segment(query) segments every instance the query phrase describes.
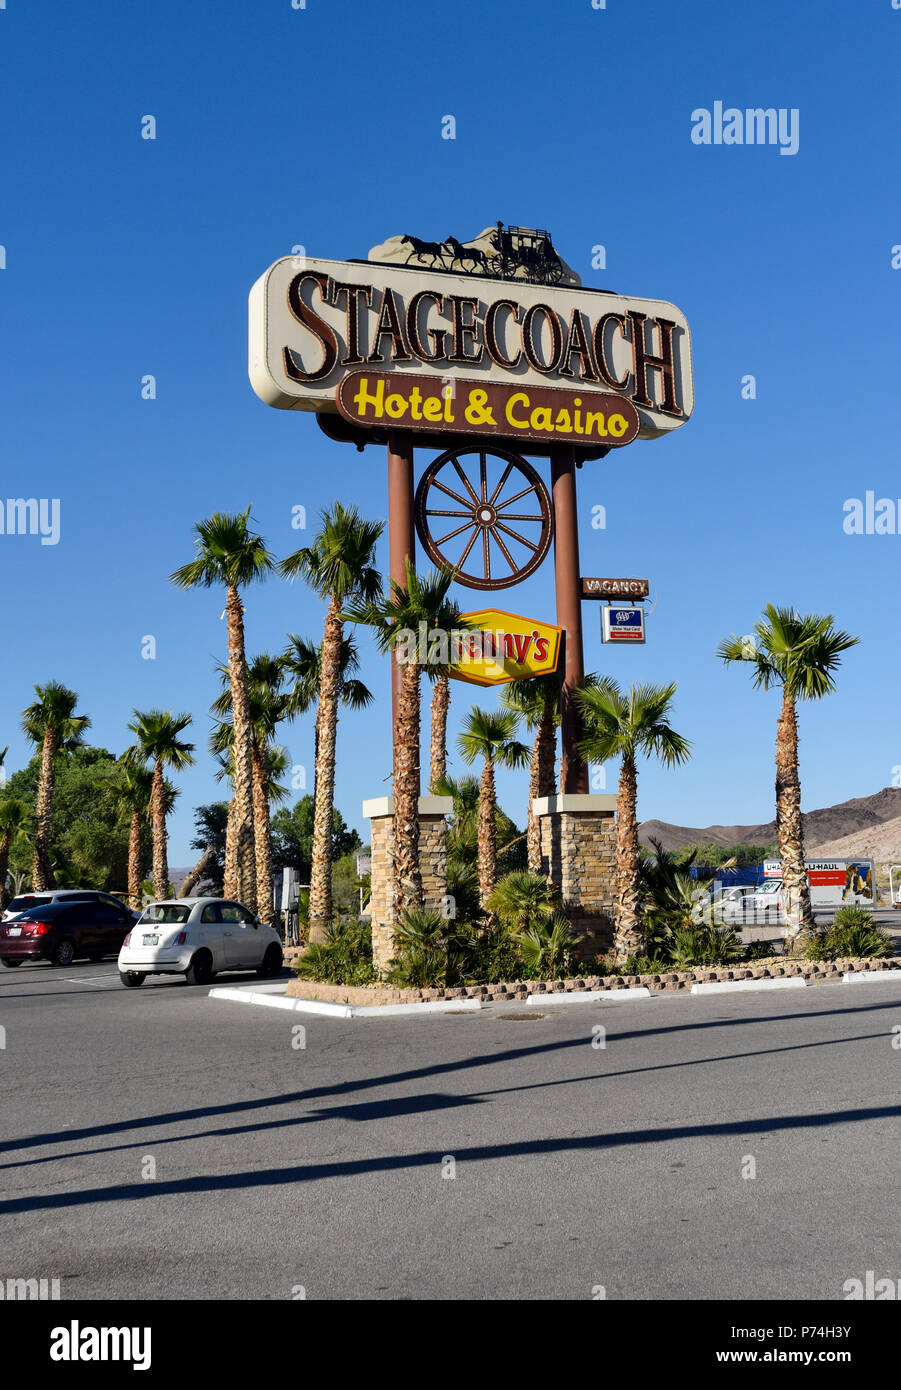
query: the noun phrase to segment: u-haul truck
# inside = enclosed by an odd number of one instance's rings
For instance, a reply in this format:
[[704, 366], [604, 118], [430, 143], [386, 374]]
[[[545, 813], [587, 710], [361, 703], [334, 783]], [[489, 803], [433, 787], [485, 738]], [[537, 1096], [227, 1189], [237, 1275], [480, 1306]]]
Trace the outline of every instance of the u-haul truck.
[[[875, 905], [875, 867], [873, 859], [804, 859], [813, 913], [831, 915], [843, 906], [853, 904], [872, 909]], [[785, 921], [782, 902], [782, 863], [777, 860], [766, 860], [763, 865], [764, 881], [755, 891], [736, 895], [735, 900], [728, 905], [727, 914], [732, 921], [750, 925], [779, 924]]]

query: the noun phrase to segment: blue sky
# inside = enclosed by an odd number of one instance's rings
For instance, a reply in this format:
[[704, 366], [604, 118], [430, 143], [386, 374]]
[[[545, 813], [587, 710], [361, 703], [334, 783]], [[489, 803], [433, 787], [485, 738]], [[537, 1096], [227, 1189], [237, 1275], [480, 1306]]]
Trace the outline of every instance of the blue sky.
[[[121, 752], [133, 707], [191, 710], [199, 755], [172, 821], [171, 863], [191, 861], [192, 807], [222, 794], [205, 750], [215, 662], [225, 655], [221, 595], [175, 591], [166, 576], [192, 554], [192, 523], [213, 511], [252, 507], [258, 528], [279, 556], [310, 538], [290, 528], [294, 505], [311, 517], [338, 497], [385, 516], [384, 455], [327, 442], [311, 416], [269, 409], [254, 396], [246, 376], [247, 291], [266, 266], [301, 243], [312, 256], [356, 257], [394, 233], [466, 240], [496, 219], [545, 228], [586, 283], [676, 302], [693, 330], [696, 404], [693, 420], [668, 438], [636, 444], [579, 472], [583, 574], [647, 574], [658, 592], [643, 649], [601, 649], [598, 605], [585, 604], [586, 665], [624, 680], [679, 680], [675, 725], [696, 744], [692, 763], [676, 773], [649, 767], [640, 776], [640, 815], [693, 824], [765, 821], [772, 813], [776, 696], [754, 693], [743, 671], [722, 669], [714, 648], [729, 631], [748, 632], [765, 601], [830, 612], [863, 640], [847, 657], [834, 698], [802, 712], [802, 775], [807, 809], [878, 790], [901, 761], [896, 709], [901, 650], [894, 640], [899, 535], [845, 535], [844, 499], [901, 495], [898, 315], [901, 275], [890, 263], [901, 233], [895, 101], [901, 44], [901, 12], [888, 1], [611, 0], [599, 11], [586, 0], [459, 0], [451, 7], [335, 0], [201, 0], [143, 5], [8, 2], [0, 14], [0, 85], [5, 193], [1, 215], [3, 495], [60, 498], [62, 537], [54, 548], [31, 536], [0, 536], [4, 644], [0, 728], [13, 770], [28, 756], [18, 725], [34, 683], [56, 678], [78, 690], [96, 742]], [[336, 804], [365, 833], [359, 802], [388, 790], [390, 735], [387, 667], [361, 635], [364, 675], [378, 696], [370, 711], [341, 719]], [[691, 111], [724, 105], [798, 108], [801, 148], [694, 145]], [[247, 594], [248, 649], [280, 649], [286, 630], [319, 636], [324, 609], [303, 586], [275, 580]], [[498, 605], [554, 620], [551, 565], [518, 590], [498, 595]], [[312, 719], [285, 730], [293, 762], [312, 768]], [[525, 780], [504, 775], [500, 795], [515, 819], [525, 816]], [[157, 140], [139, 138], [143, 115], [156, 116]], [[607, 530], [591, 529], [591, 507], [607, 507]], [[157, 377], [157, 399], [141, 400], [143, 375]], [[157, 659], [141, 660], [141, 638], [156, 636]], [[606, 247], [607, 270], [591, 270], [593, 245]], [[441, 139], [443, 115], [456, 116], [456, 140]], [[744, 375], [757, 377], [757, 399], [741, 399]], [[456, 716], [472, 702], [454, 685]]]

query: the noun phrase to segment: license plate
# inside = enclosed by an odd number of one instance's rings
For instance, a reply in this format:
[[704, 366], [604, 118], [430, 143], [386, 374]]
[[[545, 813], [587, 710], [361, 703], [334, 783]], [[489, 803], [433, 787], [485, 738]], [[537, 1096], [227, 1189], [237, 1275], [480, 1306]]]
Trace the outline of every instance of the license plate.
[[22, 927], [10, 927], [8, 931], [9, 936], [20, 936], [22, 933]]
[[155, 946], [159, 943], [159, 934], [143, 935], [143, 944]]

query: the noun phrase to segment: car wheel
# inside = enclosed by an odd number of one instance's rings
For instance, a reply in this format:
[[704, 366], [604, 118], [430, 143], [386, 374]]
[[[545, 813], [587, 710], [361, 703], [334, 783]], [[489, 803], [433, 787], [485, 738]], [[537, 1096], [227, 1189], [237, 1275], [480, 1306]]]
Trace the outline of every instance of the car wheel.
[[71, 965], [74, 959], [75, 951], [75, 943], [69, 938], [63, 938], [57, 945], [54, 950], [51, 959], [53, 965], [65, 967]]
[[273, 943], [267, 949], [262, 962], [256, 972], [259, 977], [273, 977], [280, 973], [283, 962], [283, 954], [281, 948]]
[[8, 968], [15, 968], [19, 966], [23, 963], [22, 958], [18, 958], [0, 957], [4, 966]]
[[212, 958], [209, 952], [205, 950], [200, 950], [193, 957], [185, 974], [188, 983], [192, 985], [207, 985], [213, 976]]
[[143, 972], [127, 971], [119, 971], [121, 983], [128, 988], [136, 988], [141, 986], [145, 983], [146, 976]]

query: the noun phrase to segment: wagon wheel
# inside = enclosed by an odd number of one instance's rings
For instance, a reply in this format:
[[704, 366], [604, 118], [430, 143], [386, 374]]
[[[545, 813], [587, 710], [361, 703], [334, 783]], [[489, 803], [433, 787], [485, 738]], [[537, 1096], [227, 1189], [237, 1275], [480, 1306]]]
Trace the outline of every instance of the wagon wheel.
[[545, 558], [553, 535], [552, 502], [540, 475], [521, 456], [499, 449], [447, 450], [430, 464], [418, 484], [415, 504], [416, 526], [423, 547], [434, 563], [455, 570], [458, 582], [470, 588], [489, 590], [507, 588], [531, 575]]

